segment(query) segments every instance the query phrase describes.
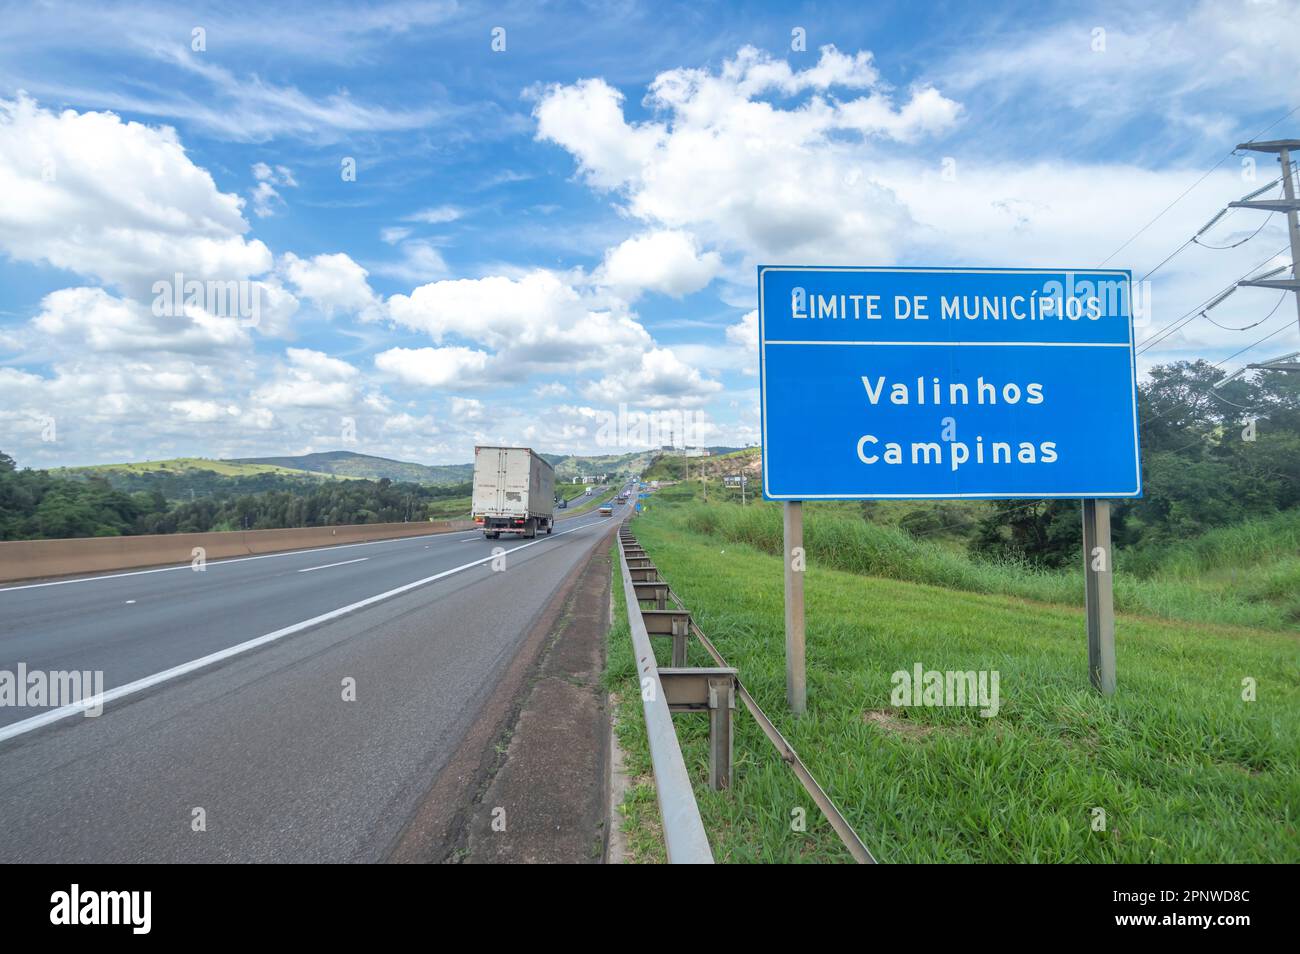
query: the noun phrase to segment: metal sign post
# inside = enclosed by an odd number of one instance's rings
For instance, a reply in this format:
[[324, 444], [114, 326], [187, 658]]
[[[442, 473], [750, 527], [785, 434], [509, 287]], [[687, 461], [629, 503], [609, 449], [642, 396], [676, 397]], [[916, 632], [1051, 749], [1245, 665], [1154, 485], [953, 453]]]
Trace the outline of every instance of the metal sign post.
[[1115, 624], [1113, 598], [1113, 572], [1109, 501], [1084, 499], [1083, 504], [1083, 536], [1089, 672], [1091, 684], [1103, 695], [1113, 695], [1116, 687]]
[[791, 711], [797, 715], [806, 712], [806, 665], [804, 599], [803, 581], [805, 561], [803, 545], [803, 528], [802, 505], [801, 501], [785, 501], [783, 505], [784, 517], [785, 636], [786, 650], [787, 701]]

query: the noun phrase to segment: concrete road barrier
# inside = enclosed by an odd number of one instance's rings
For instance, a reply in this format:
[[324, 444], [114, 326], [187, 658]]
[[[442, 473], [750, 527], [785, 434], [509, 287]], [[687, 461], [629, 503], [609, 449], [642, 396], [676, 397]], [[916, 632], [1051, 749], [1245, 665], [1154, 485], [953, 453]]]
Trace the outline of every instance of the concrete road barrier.
[[474, 523], [467, 520], [438, 521], [259, 530], [0, 542], [0, 582], [190, 563], [196, 558], [195, 548], [202, 548], [203, 559], [210, 560], [439, 533], [475, 529]]

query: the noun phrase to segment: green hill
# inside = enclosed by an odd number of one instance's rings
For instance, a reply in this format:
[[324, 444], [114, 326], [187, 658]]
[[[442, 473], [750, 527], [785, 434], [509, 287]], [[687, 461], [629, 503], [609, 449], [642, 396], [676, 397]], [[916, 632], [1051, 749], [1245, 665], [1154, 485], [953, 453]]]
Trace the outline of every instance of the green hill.
[[[429, 465], [346, 451], [333, 451], [308, 454], [229, 459], [217, 459], [193, 457], [64, 468], [51, 471], [55, 475], [82, 478], [102, 476], [119, 489], [130, 491], [159, 489], [170, 499], [210, 493], [221, 478], [259, 478], [261, 483], [241, 488], [250, 491], [275, 489], [274, 478], [287, 478], [316, 481], [324, 479], [380, 479], [429, 485], [462, 484], [472, 479], [473, 463]], [[636, 452], [586, 457], [570, 455], [542, 454], [556, 469], [557, 478], [564, 483], [576, 476], [602, 473], [631, 475], [644, 472], [661, 453], [657, 449]], [[730, 448], [710, 449], [725, 452]]]
[[472, 478], [472, 463], [447, 465], [427, 465], [344, 451], [333, 451], [294, 456], [235, 459], [228, 463], [277, 467], [345, 478], [380, 479], [429, 484], [447, 484], [462, 483]]
[[232, 461], [192, 457], [150, 461], [57, 468], [50, 469], [51, 474], [64, 476], [165, 474], [176, 475], [191, 471], [207, 471], [227, 477], [243, 477], [273, 474], [288, 476], [314, 476], [306, 469], [266, 462], [248, 461]]

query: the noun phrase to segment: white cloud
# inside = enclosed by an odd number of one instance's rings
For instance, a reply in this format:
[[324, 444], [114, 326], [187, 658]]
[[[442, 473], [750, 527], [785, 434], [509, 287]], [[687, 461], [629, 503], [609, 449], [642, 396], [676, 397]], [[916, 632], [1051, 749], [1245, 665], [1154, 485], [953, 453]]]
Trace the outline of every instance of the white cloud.
[[237, 317], [217, 316], [197, 308], [187, 308], [183, 315], [154, 315], [152, 309], [129, 299], [117, 298], [99, 288], [77, 287], [52, 292], [42, 299], [40, 313], [33, 319], [32, 326], [43, 335], [64, 340], [69, 346], [99, 352], [112, 352], [135, 355], [155, 352], [202, 353], [245, 346], [250, 343], [247, 331]]
[[744, 315], [738, 323], [728, 326], [726, 330], [727, 340], [740, 347], [756, 352], [758, 348], [759, 337], [758, 326], [758, 310], [752, 310]]
[[[958, 104], [927, 87], [915, 88], [900, 108], [881, 87], [868, 53], [848, 56], [826, 46], [816, 66], [800, 72], [749, 46], [715, 73], [701, 69], [675, 69], [657, 75], [645, 99], [664, 120], [631, 125], [625, 121], [621, 95], [599, 79], [545, 89], [535, 109], [539, 137], [569, 149], [592, 186], [622, 193], [632, 216], [671, 229], [690, 227], [708, 243], [773, 260], [813, 257], [823, 261], [891, 261], [896, 253], [896, 238], [908, 224], [907, 210], [887, 191], [870, 180], [867, 145], [873, 140], [908, 142], [952, 127], [961, 111]], [[805, 100], [787, 108], [755, 97], [771, 91], [788, 95], [812, 91]], [[857, 90], [873, 88], [871, 94], [841, 101], [828, 93], [835, 87]]]
[[679, 298], [704, 288], [721, 269], [721, 258], [715, 251], [701, 254], [693, 235], [673, 229], [646, 233], [630, 238], [607, 252], [597, 277], [599, 281], [632, 298], [642, 290], [654, 291]]
[[296, 187], [297, 183], [290, 169], [282, 165], [278, 165], [273, 168], [264, 162], [257, 162], [251, 168], [257, 183], [251, 192], [254, 206], [254, 213], [259, 217], [267, 217], [273, 215], [277, 204], [284, 204], [277, 187]]
[[621, 402], [649, 408], [665, 408], [698, 406], [723, 389], [719, 382], [704, 378], [699, 371], [679, 359], [670, 348], [654, 348], [643, 352], [638, 366], [609, 375], [583, 388], [583, 393], [589, 400], [616, 406]]
[[535, 396], [541, 398], [560, 397], [569, 394], [569, 388], [561, 382], [554, 381], [541, 384], [534, 388], [533, 392]]
[[469, 388], [482, 386], [487, 381], [491, 356], [485, 352], [457, 346], [438, 348], [393, 348], [375, 355], [375, 366], [406, 384], [438, 388]]
[[254, 282], [253, 292], [257, 297], [258, 311], [255, 329], [265, 337], [290, 337], [292, 332], [291, 322], [299, 308], [298, 299], [282, 285], [277, 278], [272, 277]]
[[394, 295], [386, 301], [390, 317], [401, 326], [427, 333], [437, 344], [452, 336], [493, 348], [513, 376], [520, 377], [535, 369], [552, 368], [572, 371], [614, 364], [650, 345], [650, 337], [616, 300], [601, 301], [581, 293], [553, 272], [538, 269], [517, 279], [501, 276], [433, 282], [414, 289], [410, 295]]
[[482, 401], [472, 398], [452, 397], [450, 401], [450, 408], [453, 418], [462, 423], [472, 423], [484, 421], [487, 417], [485, 406]]
[[739, 322], [727, 326], [725, 334], [728, 342], [741, 353], [743, 373], [750, 375], [757, 375], [759, 343], [758, 310], [752, 310], [743, 315]]
[[358, 315], [364, 318], [377, 317], [381, 301], [368, 284], [368, 272], [345, 253], [321, 254], [309, 259], [302, 259], [292, 253], [286, 253], [281, 260], [281, 269], [300, 297], [307, 299], [328, 317], [337, 313]]
[[1089, 17], [1002, 31], [996, 44], [971, 44], [940, 69], [939, 79], [947, 88], [988, 94], [1000, 102], [1015, 100], [1018, 115], [1026, 108], [1042, 108], [1079, 117], [1088, 128], [1104, 123], [1108, 132], [1121, 127], [1132, 115], [1154, 116], [1201, 136], [1230, 135], [1242, 116], [1274, 101], [1282, 111], [1293, 98], [1300, 64], [1300, 5], [1290, 0], [1203, 0], [1191, 5], [1154, 5], [1126, 10], [1122, 16]]
[[234, 405], [224, 405], [216, 401], [194, 400], [182, 400], [173, 402], [168, 407], [184, 420], [190, 423], [212, 423], [228, 417], [239, 417], [240, 409]]
[[[868, 55], [847, 56], [827, 47], [815, 68], [801, 71], [748, 47], [717, 70], [676, 68], [657, 75], [645, 97], [655, 119], [634, 125], [624, 118], [621, 95], [599, 79], [547, 88], [534, 109], [538, 137], [568, 148], [592, 187], [613, 193], [625, 212], [659, 231], [685, 230], [728, 256], [726, 278], [749, 290], [755, 262], [805, 261], [826, 264], [895, 264], [1089, 267], [1106, 260], [1130, 234], [1196, 186], [1109, 264], [1142, 274], [1182, 243], [1226, 203], [1263, 183], [1245, 183], [1232, 163], [1200, 182], [1200, 169], [1080, 160], [1009, 160], [951, 143], [952, 164], [942, 152], [927, 151], [918, 161], [898, 147], [953, 129], [964, 108], [934, 87], [919, 84], [900, 99], [883, 83]], [[1058, 101], [1076, 89], [1079, 108], [1115, 103], [1117, 110], [1147, 108], [1125, 90], [1163, 84], [1181, 96], [1222, 81], [1198, 68], [1216, 44], [1233, 51], [1232, 72], [1264, 53], [1300, 14], [1300, 5], [1248, 5], [1249, 28], [1204, 3], [1177, 24], [1154, 12], [1131, 30], [1110, 29], [1106, 54], [1090, 53], [1090, 31], [1077, 22], [982, 49], [936, 69], [945, 90], [986, 98], [989, 84], [1031, 93], [1042, 83]], [[1286, 240], [1275, 221], [1239, 250], [1211, 252], [1193, 246], [1157, 274], [1148, 329], [1173, 319], [1242, 274]], [[1198, 320], [1151, 356], [1166, 361], [1177, 346], [1213, 353], [1240, 339]], [[736, 361], [706, 343], [677, 345], [678, 356], [699, 367], [733, 368]], [[1272, 305], [1242, 292], [1232, 303], [1259, 317]], [[979, 129], [1001, 122], [1005, 112], [986, 107]], [[1179, 51], [1141, 51], [1167, 38]], [[723, 293], [728, 302], [749, 307], [752, 296]], [[1217, 228], [1225, 244], [1250, 234], [1230, 234], [1224, 223]], [[1253, 230], [1260, 222], [1239, 217], [1232, 226]], [[1300, 47], [1291, 46], [1282, 58], [1300, 59]], [[729, 328], [732, 343], [749, 330]], [[1141, 76], [1150, 66], [1162, 79]]]
[[355, 400], [358, 370], [346, 362], [311, 349], [288, 348], [285, 355], [287, 362], [276, 379], [257, 389], [252, 396], [255, 403], [270, 408], [345, 408]]
[[622, 107], [623, 95], [601, 79], [584, 79], [571, 86], [555, 85], [546, 90], [535, 108], [539, 138], [552, 140], [568, 148], [578, 160], [584, 173], [594, 185], [607, 189], [616, 188], [640, 175], [651, 163], [666, 133], [656, 124], [630, 125], [624, 120]]
[[[85, 103], [150, 116], [165, 116], [241, 142], [295, 136], [319, 142], [341, 139], [351, 133], [415, 129], [464, 115], [461, 109], [438, 105], [428, 94], [412, 106], [398, 94], [390, 107], [349, 94], [342, 79], [318, 95], [275, 81], [304, 69], [352, 76], [361, 64], [383, 63], [395, 39], [463, 16], [454, 0], [426, 0], [345, 6], [315, 5], [306, 24], [300, 6], [271, 4], [203, 7], [200, 14], [177, 5], [136, 3], [96, 5], [52, 0], [6, 10], [2, 31], [4, 49], [23, 50], [22, 66], [36, 62], [16, 85], [60, 101]], [[209, 51], [191, 50], [191, 30], [200, 23], [207, 31]], [[42, 64], [66, 62], [62, 69], [38, 68]], [[9, 67], [20, 68], [19, 58], [6, 57]]]
[[448, 267], [440, 252], [429, 242], [422, 240], [401, 241], [400, 248], [402, 256], [399, 261], [376, 264], [372, 267], [377, 273], [411, 283], [425, 282], [445, 276], [448, 272]]
[[21, 261], [44, 262], [111, 284], [137, 297], [144, 297], [154, 282], [183, 272], [187, 279], [241, 279], [267, 271], [272, 255], [262, 242], [242, 237], [248, 226], [241, 213], [242, 201], [238, 196], [219, 192], [209, 172], [191, 163], [174, 130], [124, 121], [111, 113], [65, 111], [55, 114], [22, 95], [16, 100], [0, 100], [0, 196], [0, 250]]
[[420, 210], [405, 217], [406, 221], [418, 222], [428, 224], [443, 224], [453, 222], [463, 216], [463, 209], [450, 205], [443, 205]]

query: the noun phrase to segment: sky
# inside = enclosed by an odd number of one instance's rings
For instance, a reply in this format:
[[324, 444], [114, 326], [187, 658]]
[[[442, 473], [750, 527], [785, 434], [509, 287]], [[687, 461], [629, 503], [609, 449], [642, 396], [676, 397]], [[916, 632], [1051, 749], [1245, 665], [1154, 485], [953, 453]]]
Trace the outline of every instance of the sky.
[[[1285, 219], [1249, 210], [1233, 212], [1161, 265], [1229, 203], [1278, 177], [1275, 157], [1231, 153], [1243, 140], [1300, 138], [1300, 3], [1278, 0], [1183, 3], [559, 3], [407, 2], [365, 4], [0, 3], [0, 449], [32, 468], [195, 456], [226, 458], [347, 450], [433, 464], [467, 462], [476, 443], [526, 444], [544, 453], [621, 454], [669, 429], [677, 442], [740, 446], [758, 442], [757, 264], [1125, 268], [1148, 278], [1150, 307], [1136, 331], [1140, 343], [1241, 277], [1288, 263]], [[1294, 304], [1265, 289], [1245, 289], [1141, 352], [1138, 371], [1172, 360], [1225, 360], [1224, 371], [1300, 349]], [[628, 433], [607, 426], [620, 409], [653, 427]]]

